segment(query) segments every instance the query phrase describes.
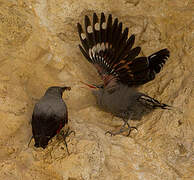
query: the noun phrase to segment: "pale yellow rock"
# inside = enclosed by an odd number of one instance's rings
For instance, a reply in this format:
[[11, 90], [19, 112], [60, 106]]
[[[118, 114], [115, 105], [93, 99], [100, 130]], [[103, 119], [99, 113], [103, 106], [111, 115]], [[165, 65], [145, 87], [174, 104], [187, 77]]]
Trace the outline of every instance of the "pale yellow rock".
[[[192, 0], [157, 1], [153, 0], [107, 0], [49, 0], [36, 1], [32, 0], [0, 0], [0, 179], [5, 180], [139, 180], [172, 180], [176, 179], [185, 180], [194, 179], [194, 96], [193, 92], [194, 86], [194, 15], [194, 4]], [[84, 81], [91, 83], [101, 82], [93, 66], [85, 60], [78, 48], [79, 40], [76, 27], [78, 22], [82, 23], [85, 15], [91, 16], [95, 11], [98, 15], [103, 11], [107, 15], [111, 13], [123, 22], [124, 27], [129, 27], [129, 32], [136, 35], [136, 45], [142, 46], [142, 54], [148, 55], [164, 47], [170, 48], [171, 56], [164, 68], [155, 80], [139, 88], [142, 91], [164, 102], [180, 109], [183, 113], [176, 111], [167, 111], [157, 110], [143, 117], [141, 121], [130, 121], [131, 125], [137, 126], [138, 131], [133, 131], [129, 137], [121, 136], [112, 137], [105, 135], [105, 131], [117, 129], [122, 123], [120, 119], [100, 110], [96, 105], [95, 100], [90, 91], [79, 82]], [[54, 137], [45, 150], [33, 148], [34, 141], [31, 142], [30, 147], [27, 146], [32, 135], [30, 121], [34, 105], [48, 87], [54, 85], [68, 85], [72, 87], [71, 92], [65, 92], [63, 97], [69, 108], [69, 126], [77, 133], [67, 138], [70, 155], [68, 157], [63, 141]]]

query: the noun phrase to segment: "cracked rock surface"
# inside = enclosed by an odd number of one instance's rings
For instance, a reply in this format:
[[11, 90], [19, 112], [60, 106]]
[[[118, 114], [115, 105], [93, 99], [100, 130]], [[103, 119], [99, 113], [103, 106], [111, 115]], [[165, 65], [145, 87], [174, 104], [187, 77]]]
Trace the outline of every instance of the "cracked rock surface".
[[[94, 1], [90, 0], [10, 0], [0, 0], [0, 179], [5, 180], [129, 180], [192, 179], [194, 175], [194, 75], [194, 2], [190, 0], [159, 1], [151, 0], [110, 0], [106, 1], [102, 0]], [[129, 137], [119, 135], [112, 137], [104, 134], [108, 130], [113, 130], [119, 127], [122, 123], [121, 119], [114, 117], [110, 114], [102, 111], [96, 106], [95, 99], [89, 90], [82, 88], [80, 81], [96, 83], [100, 81], [94, 68], [84, 58], [78, 48], [79, 40], [76, 27], [77, 21], [82, 23], [86, 14], [90, 16], [95, 12], [99, 15], [102, 11], [107, 15], [112, 12], [113, 17], [118, 17], [125, 27], [129, 27], [129, 34], [135, 33], [136, 37], [136, 45], [142, 46], [142, 54], [147, 55], [166, 47], [170, 50], [171, 55], [163, 69], [154, 80], [138, 88], [143, 92], [165, 103], [175, 106], [183, 112], [157, 110], [145, 116], [139, 121], [130, 121], [130, 125], [138, 127], [138, 131], [133, 131]], [[43, 94], [48, 87], [54, 85], [64, 85], [71, 86], [72, 90], [63, 94], [69, 110], [69, 126], [76, 132], [75, 136], [71, 135], [68, 139], [68, 145], [71, 156], [68, 156], [63, 142], [54, 138], [45, 150], [33, 148], [34, 140], [28, 148], [28, 143], [32, 135], [30, 121], [34, 105]]]

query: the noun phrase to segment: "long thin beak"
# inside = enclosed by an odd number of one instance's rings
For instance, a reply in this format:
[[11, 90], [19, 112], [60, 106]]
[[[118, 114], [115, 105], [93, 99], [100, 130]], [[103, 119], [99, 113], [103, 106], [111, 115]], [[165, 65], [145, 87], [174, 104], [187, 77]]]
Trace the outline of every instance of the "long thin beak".
[[89, 88], [98, 89], [98, 87], [97, 86], [92, 84], [93, 85], [89, 84], [88, 84], [84, 82], [80, 81], [81, 83], [89, 87]]

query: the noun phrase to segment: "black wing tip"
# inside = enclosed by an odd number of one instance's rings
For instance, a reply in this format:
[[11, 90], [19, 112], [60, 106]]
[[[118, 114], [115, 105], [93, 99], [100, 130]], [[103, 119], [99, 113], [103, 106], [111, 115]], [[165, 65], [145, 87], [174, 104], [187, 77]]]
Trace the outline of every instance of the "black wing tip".
[[170, 52], [167, 48], [165, 49], [164, 50], [169, 58], [170, 56]]
[[102, 12], [101, 15], [101, 24], [105, 22], [106, 22], [105, 14]]
[[170, 52], [167, 48], [163, 48], [165, 49], [160, 49], [162, 50], [158, 51], [158, 54], [160, 51], [160, 53], [168, 56], [169, 58], [170, 54]]
[[88, 15], [85, 15], [85, 21], [89, 21], [89, 19]]
[[135, 34], [132, 34], [131, 37], [135, 38]]
[[132, 34], [129, 38], [129, 40], [133, 42], [134, 45], [135, 39], [135, 34]]
[[80, 23], [77, 23], [77, 27], [79, 35], [83, 32], [83, 31], [82, 27]]
[[155, 53], [154, 53], [148, 57], [148, 58], [150, 62], [150, 63], [154, 63], [155, 65], [155, 63], [160, 64], [162, 60], [163, 61], [166, 61], [170, 56], [170, 51], [166, 48], [164, 49], [162, 49], [158, 51]]
[[119, 22], [119, 26], [118, 27], [122, 30], [123, 23], [121, 22]]
[[118, 22], [118, 18], [115, 18], [115, 21]]
[[81, 26], [81, 25], [78, 21], [77, 26], [78, 30]]
[[135, 47], [137, 48], [133, 48], [137, 50], [135, 51], [138, 51], [140, 54], [141, 48], [140, 46]]
[[112, 14], [109, 14], [108, 16], [108, 20], [110, 17], [112, 20]]
[[98, 17], [96, 13], [94, 11], [93, 15], [93, 18], [97, 18], [98, 20]]
[[170, 56], [170, 51], [166, 48], [164, 49], [162, 49], [153, 54], [148, 57], [149, 63], [150, 65], [149, 66], [151, 70], [151, 72], [155, 74], [155, 73], [159, 73], [166, 62]]
[[89, 18], [86, 14], [85, 17], [85, 29], [86, 35], [88, 33], [87, 29], [88, 27], [89, 25], [90, 27], [91, 23]]
[[165, 49], [162, 49], [159, 51], [155, 53], [154, 54], [162, 56], [165, 56], [170, 57], [170, 52], [167, 48], [163, 48]]
[[161, 51], [169, 53], [171, 52], [166, 48], [159, 50]]
[[130, 36], [127, 41], [129, 41], [126, 43], [130, 44], [131, 48], [134, 44], [135, 40], [135, 35], [134, 34], [130, 35]]
[[128, 35], [129, 28], [127, 26], [124, 30], [125, 33], [126, 31]]
[[101, 12], [101, 16], [105, 16], [104, 12]]

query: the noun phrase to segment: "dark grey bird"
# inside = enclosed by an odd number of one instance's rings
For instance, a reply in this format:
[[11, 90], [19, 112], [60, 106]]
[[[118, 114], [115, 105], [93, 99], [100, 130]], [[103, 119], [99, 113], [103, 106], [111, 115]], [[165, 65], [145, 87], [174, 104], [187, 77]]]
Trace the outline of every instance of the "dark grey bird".
[[115, 133], [108, 131], [111, 135], [115, 135], [124, 131], [124, 128], [127, 124], [128, 136], [130, 133], [132, 128], [137, 128], [129, 126], [128, 120], [132, 119], [141, 114], [144, 114], [157, 108], [166, 109], [171, 109], [172, 107], [166, 104], [162, 103], [147, 95], [136, 90], [137, 86], [144, 84], [154, 79], [156, 74], [159, 73], [168, 58], [170, 54], [168, 49], [163, 49], [147, 57], [137, 57], [141, 51], [140, 47], [131, 48], [133, 47], [135, 40], [135, 35], [128, 36], [128, 28], [122, 29], [122, 22], [119, 22], [117, 18], [113, 21], [111, 13], [106, 20], [104, 13], [102, 13], [99, 19], [95, 12], [93, 15], [93, 24], [87, 15], [85, 17], [85, 22], [84, 31], [80, 23], [77, 24], [78, 31], [81, 42], [79, 46], [82, 53], [88, 61], [94, 65], [104, 84], [97, 85], [84, 83], [93, 89], [93, 93], [96, 97], [98, 105], [106, 111], [110, 112], [114, 115], [123, 119], [124, 123], [120, 130]]
[[[44, 149], [47, 147], [49, 140], [59, 133], [64, 126], [68, 123], [68, 114], [67, 107], [65, 103], [62, 98], [63, 93], [65, 90], [69, 90], [72, 88], [68, 87], [61, 87], [53, 86], [55, 87], [50, 87], [46, 90], [45, 94], [35, 105], [34, 110], [32, 116], [32, 121], [31, 121], [33, 137], [35, 140], [35, 147], [41, 147]], [[64, 140], [65, 140], [65, 137], [69, 135], [69, 128], [66, 134], [65, 133]], [[67, 149], [67, 145], [66, 140], [65, 143]]]

